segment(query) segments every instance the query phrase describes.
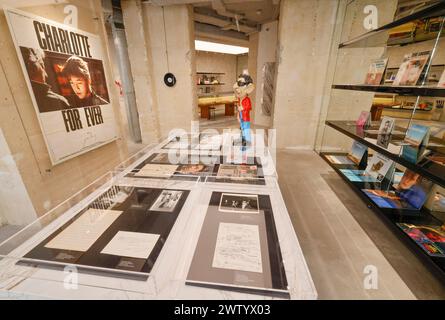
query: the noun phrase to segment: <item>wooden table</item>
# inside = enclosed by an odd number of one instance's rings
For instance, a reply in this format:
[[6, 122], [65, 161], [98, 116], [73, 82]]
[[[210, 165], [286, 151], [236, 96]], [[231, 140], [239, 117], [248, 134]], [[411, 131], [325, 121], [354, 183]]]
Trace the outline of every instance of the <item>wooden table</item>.
[[213, 107], [217, 105], [225, 105], [225, 116], [235, 116], [235, 105], [236, 99], [234, 95], [226, 95], [224, 96], [220, 96], [204, 97], [198, 98], [198, 106], [201, 111], [201, 118], [210, 119], [210, 107]]

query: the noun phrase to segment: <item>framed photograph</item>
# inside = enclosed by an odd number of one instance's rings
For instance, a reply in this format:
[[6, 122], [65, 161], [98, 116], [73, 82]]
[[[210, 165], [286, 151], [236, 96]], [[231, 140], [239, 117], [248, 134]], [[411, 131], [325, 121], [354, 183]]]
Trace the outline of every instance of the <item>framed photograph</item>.
[[149, 210], [152, 211], [169, 212], [173, 212], [182, 195], [183, 191], [167, 190], [163, 190]]
[[233, 194], [223, 193], [221, 196], [219, 207], [219, 211], [224, 212], [249, 213], [259, 214], [258, 195]]

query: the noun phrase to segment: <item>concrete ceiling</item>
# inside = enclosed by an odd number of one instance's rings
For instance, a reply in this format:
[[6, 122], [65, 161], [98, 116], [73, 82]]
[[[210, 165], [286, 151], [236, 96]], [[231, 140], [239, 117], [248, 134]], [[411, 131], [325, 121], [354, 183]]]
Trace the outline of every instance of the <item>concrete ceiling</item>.
[[239, 39], [248, 39], [249, 35], [259, 31], [263, 23], [278, 20], [280, 0], [144, 0], [150, 4], [163, 6], [181, 4], [193, 4], [195, 25], [196, 29], [200, 33], [207, 33], [211, 36], [231, 37]]

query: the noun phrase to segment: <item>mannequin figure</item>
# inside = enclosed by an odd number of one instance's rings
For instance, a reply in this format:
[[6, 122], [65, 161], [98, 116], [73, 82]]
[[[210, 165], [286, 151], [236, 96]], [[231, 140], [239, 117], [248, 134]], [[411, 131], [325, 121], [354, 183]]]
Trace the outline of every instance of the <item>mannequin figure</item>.
[[237, 119], [240, 124], [241, 135], [242, 145], [242, 150], [246, 150], [246, 146], [250, 146], [251, 142], [250, 123], [250, 112], [252, 109], [252, 104], [249, 95], [254, 91], [255, 87], [252, 79], [248, 73], [245, 70], [238, 78], [237, 82], [233, 86], [235, 94], [237, 101], [236, 105], [237, 107]]

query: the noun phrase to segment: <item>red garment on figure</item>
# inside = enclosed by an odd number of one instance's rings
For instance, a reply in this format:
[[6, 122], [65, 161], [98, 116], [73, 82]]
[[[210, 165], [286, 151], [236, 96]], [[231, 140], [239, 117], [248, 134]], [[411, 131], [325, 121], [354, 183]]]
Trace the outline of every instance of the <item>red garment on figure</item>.
[[[242, 112], [241, 110], [242, 120], [244, 122], [250, 122], [250, 112], [252, 108], [251, 106], [251, 102], [250, 98], [246, 96], [241, 102], [241, 104], [243, 108]], [[238, 104], [240, 103], [238, 98]]]

